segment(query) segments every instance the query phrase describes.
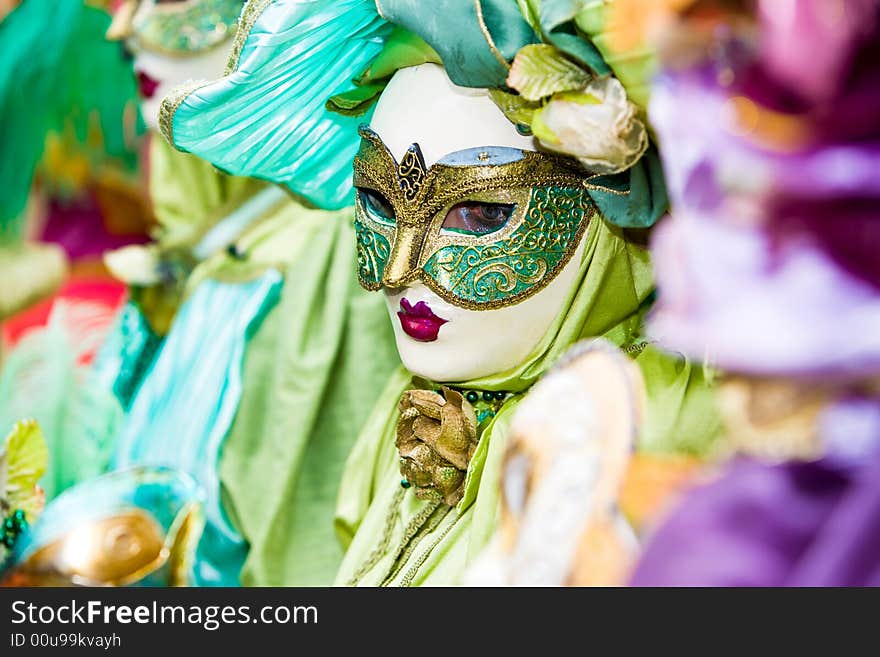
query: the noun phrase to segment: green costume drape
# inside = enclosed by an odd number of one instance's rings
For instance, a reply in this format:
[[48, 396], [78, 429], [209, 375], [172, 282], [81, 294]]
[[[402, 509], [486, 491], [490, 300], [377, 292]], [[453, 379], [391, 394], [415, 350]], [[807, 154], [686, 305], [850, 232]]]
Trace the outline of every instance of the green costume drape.
[[159, 225], [153, 236], [161, 248], [170, 248], [194, 245], [203, 234], [247, 199], [266, 186], [263, 182], [248, 178], [223, 174], [206, 161], [194, 156], [178, 152], [158, 135], [153, 135], [149, 145], [149, 193], [153, 210]]
[[[218, 467], [225, 510], [250, 546], [240, 580], [247, 585], [314, 585], [330, 583], [343, 554], [333, 534], [333, 513], [341, 470], [359, 430], [391, 372], [399, 363], [384, 302], [359, 288], [354, 268], [355, 246], [351, 209], [334, 212], [308, 209], [288, 199], [257, 220], [235, 242], [237, 255], [222, 250], [198, 265], [187, 278], [185, 298], [204, 280], [247, 281], [274, 267], [285, 275], [281, 298], [249, 340], [244, 360], [243, 389], [237, 412], [223, 446]], [[191, 244], [222, 217], [267, 185], [254, 180], [222, 174], [201, 159], [172, 151], [166, 143], [156, 140], [151, 153], [151, 189], [161, 228], [157, 236], [163, 249]]]
[[[413, 491], [401, 488], [395, 437], [398, 398], [412, 384], [409, 376], [401, 370], [386, 388], [349, 459], [343, 477], [336, 519], [337, 532], [348, 550], [337, 577], [336, 584], [445, 585], [456, 584], [466, 568], [488, 543], [496, 524], [499, 507], [501, 461], [507, 445], [509, 422], [522, 395], [513, 396], [481, 429], [478, 446], [468, 468], [463, 499], [453, 508], [417, 499]], [[648, 253], [623, 239], [620, 230], [603, 221], [593, 220], [587, 235], [579, 277], [559, 317], [523, 364], [501, 374], [455, 385], [474, 389], [525, 392], [572, 343], [589, 336], [602, 336], [630, 351], [646, 375], [649, 398], [640, 450], [700, 453], [708, 448], [720, 425], [704, 386], [702, 369], [674, 360], [651, 347], [638, 349], [643, 305], [653, 286]]]

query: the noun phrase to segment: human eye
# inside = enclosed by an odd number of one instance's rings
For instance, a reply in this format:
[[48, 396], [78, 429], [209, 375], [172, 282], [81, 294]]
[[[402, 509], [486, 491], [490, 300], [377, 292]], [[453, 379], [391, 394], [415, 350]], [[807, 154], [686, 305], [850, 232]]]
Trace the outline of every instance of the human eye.
[[515, 204], [507, 204], [469, 201], [457, 204], [448, 211], [441, 228], [466, 234], [479, 236], [489, 234], [499, 230], [507, 224], [511, 217], [515, 208]]

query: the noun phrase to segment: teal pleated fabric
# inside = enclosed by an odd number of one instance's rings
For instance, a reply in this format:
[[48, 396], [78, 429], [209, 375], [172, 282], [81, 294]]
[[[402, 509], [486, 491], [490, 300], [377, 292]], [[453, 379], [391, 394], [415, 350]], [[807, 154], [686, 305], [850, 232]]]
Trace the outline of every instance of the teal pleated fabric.
[[211, 280], [203, 282], [182, 306], [162, 347], [132, 403], [125, 426], [118, 439], [114, 467], [119, 469], [137, 465], [169, 467], [191, 475], [204, 490], [206, 522], [205, 533], [199, 545], [194, 571], [194, 584], [232, 586], [238, 584], [239, 572], [247, 554], [247, 545], [224, 512], [219, 473], [219, 463], [224, 441], [235, 416], [242, 393], [243, 365], [246, 343], [278, 300], [282, 285], [282, 275], [272, 268], [257, 279], [244, 283], [227, 283]]
[[523, 17], [516, 3], [511, 0], [433, 0], [430, 4], [420, 0], [376, 0], [376, 5], [384, 18], [418, 35], [433, 47], [440, 55], [450, 79], [460, 86], [487, 88], [505, 86], [510, 61], [521, 47], [538, 41], [538, 37]]
[[380, 51], [392, 27], [377, 15], [373, 0], [287, 1], [252, 0], [245, 8], [230, 65], [230, 72], [221, 80], [199, 86], [185, 95], [174, 94], [165, 100], [160, 123], [164, 136], [179, 149], [196, 154], [227, 172], [282, 183], [297, 196], [323, 209], [340, 209], [353, 202], [350, 165], [360, 143], [356, 127], [370, 116], [348, 117], [327, 110], [325, 105], [330, 96], [354, 89], [353, 80]]

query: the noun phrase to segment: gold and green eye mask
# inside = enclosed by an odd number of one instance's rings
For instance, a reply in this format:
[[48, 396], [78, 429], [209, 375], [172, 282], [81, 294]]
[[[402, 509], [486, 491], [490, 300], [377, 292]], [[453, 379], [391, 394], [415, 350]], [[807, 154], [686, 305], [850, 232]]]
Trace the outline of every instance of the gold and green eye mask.
[[486, 147], [451, 153], [427, 169], [417, 144], [410, 147], [399, 164], [375, 132], [362, 125], [360, 149], [354, 161], [354, 184], [357, 188], [356, 219], [359, 282], [365, 289], [400, 288], [419, 281], [452, 305], [477, 310], [486, 310], [515, 304], [539, 292], [554, 279], [572, 257], [597, 209], [589, 194], [589, 178], [574, 162], [553, 155], [504, 147]]
[[108, 39], [128, 39], [141, 49], [177, 56], [187, 56], [210, 50], [232, 37], [243, 5], [243, 0], [128, 0], [114, 14], [114, 21], [108, 33]]

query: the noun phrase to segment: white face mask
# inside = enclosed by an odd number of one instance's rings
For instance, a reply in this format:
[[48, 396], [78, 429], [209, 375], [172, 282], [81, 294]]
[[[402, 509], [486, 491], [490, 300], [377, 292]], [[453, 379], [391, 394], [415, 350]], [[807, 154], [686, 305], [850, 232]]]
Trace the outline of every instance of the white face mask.
[[134, 47], [134, 69], [138, 79], [141, 113], [147, 126], [152, 130], [158, 130], [159, 109], [163, 98], [179, 85], [192, 81], [211, 80], [222, 77], [229, 55], [230, 41], [229, 48], [221, 46], [202, 53], [185, 56], [173, 56], [145, 50], [139, 50]]
[[[446, 301], [418, 280], [396, 289], [382, 288], [394, 328], [398, 348], [403, 364], [414, 374], [439, 382], [460, 382], [504, 372], [525, 360], [558, 316], [577, 276], [584, 248], [583, 232], [571, 258], [545, 287], [516, 304], [485, 310], [471, 310]], [[432, 63], [398, 71], [387, 86], [376, 108], [371, 127], [397, 161], [401, 161], [412, 143], [418, 145], [427, 168], [452, 153], [494, 147], [535, 151], [534, 140], [518, 133], [490, 98], [486, 90], [464, 88], [454, 85], [441, 67]]]

